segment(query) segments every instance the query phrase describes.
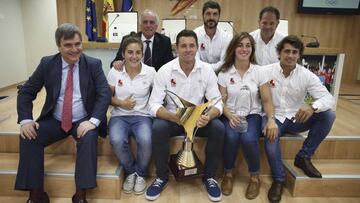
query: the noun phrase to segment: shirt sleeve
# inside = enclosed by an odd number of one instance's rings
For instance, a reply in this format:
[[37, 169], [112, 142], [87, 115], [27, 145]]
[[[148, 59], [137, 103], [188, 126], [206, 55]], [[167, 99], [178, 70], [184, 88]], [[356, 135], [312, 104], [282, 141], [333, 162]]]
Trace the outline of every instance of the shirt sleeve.
[[166, 78], [165, 71], [161, 71], [161, 69], [155, 74], [152, 92], [149, 100], [150, 112], [153, 117], [156, 117], [156, 114], [158, 110], [162, 105], [163, 107], [163, 102], [165, 98], [166, 94], [165, 92], [166, 88]]
[[218, 74], [218, 84], [223, 87], [226, 87], [226, 80], [225, 73], [221, 72]]
[[107, 79], [109, 85], [112, 86], [116, 86], [116, 81], [117, 83], [116, 78], [116, 70], [113, 68], [111, 68], [108, 74]]
[[261, 86], [265, 84], [269, 81], [269, 74], [267, 73], [267, 69], [260, 66], [255, 66], [256, 76], [257, 81], [259, 86]]
[[206, 78], [207, 82], [207, 85], [205, 95], [206, 99], [209, 101], [213, 99], [220, 99], [220, 101], [216, 103], [214, 107], [218, 109], [220, 111], [220, 115], [222, 114], [223, 110], [223, 103], [221, 99], [221, 95], [219, 90], [217, 81], [218, 81], [214, 71], [209, 70]]

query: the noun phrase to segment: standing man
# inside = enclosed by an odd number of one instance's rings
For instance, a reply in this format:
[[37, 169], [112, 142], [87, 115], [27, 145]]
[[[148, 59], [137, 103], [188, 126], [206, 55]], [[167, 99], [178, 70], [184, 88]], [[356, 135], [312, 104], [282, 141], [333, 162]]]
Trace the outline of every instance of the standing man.
[[[284, 135], [286, 132], [295, 133], [309, 131], [301, 149], [296, 155], [294, 165], [302, 169], [307, 176], [317, 178], [322, 178], [321, 173], [312, 165], [311, 158], [320, 144], [325, 138], [331, 130], [335, 118], [335, 114], [331, 109], [334, 107], [335, 101], [333, 97], [321, 83], [318, 77], [309, 70], [297, 63], [304, 50], [304, 46], [301, 40], [295, 36], [286, 36], [277, 46], [277, 50], [281, 62], [268, 65], [264, 67], [272, 94], [275, 111], [275, 116], [278, 127], [278, 135], [274, 137], [266, 137], [265, 142], [265, 148], [273, 179], [272, 185], [268, 193], [268, 197], [271, 202], [279, 202], [281, 198], [285, 176], [281, 155], [280, 145], [280, 141], [279, 137]], [[311, 104], [304, 104], [304, 98], [308, 93], [315, 99]]]
[[[162, 66], [174, 58], [172, 52], [171, 43], [170, 38], [157, 32], [156, 31], [158, 27], [159, 23], [159, 18], [157, 14], [150, 10], [146, 9], [140, 16], [141, 28], [141, 32], [137, 33], [143, 42], [144, 48], [143, 58], [143, 62], [147, 65], [155, 68], [156, 71]], [[122, 42], [114, 60], [112, 61], [111, 66], [118, 70], [120, 70], [123, 64], [122, 60], [124, 59], [122, 54], [123, 44]]]
[[[210, 101], [211, 99], [221, 97], [217, 84], [217, 79], [215, 73], [209, 65], [195, 58], [198, 47], [196, 33], [190, 30], [184, 30], [177, 34], [176, 43], [176, 47], [179, 57], [164, 65], [155, 76], [153, 90], [149, 102], [151, 112], [155, 118], [153, 122], [153, 131], [152, 148], [155, 161], [157, 178], [149, 187], [146, 194], [146, 199], [151, 200], [156, 200], [168, 182], [168, 168], [167, 164], [169, 155], [169, 137], [182, 135], [185, 129], [179, 125], [180, 121], [176, 114], [176, 107], [169, 96], [166, 96], [165, 90], [171, 91], [178, 95], [182, 98], [196, 105], [202, 104], [205, 98]], [[208, 112], [200, 117], [196, 124], [198, 128], [197, 136], [208, 137], [205, 153], [206, 157], [203, 181], [209, 197], [212, 201], [221, 201], [221, 192], [217, 183], [214, 179], [218, 163], [221, 156], [224, 137], [224, 127], [222, 123], [218, 118], [222, 113], [223, 105], [221, 101], [210, 108]]]
[[[97, 158], [97, 134], [106, 135], [106, 114], [111, 97], [109, 88], [100, 60], [82, 54], [82, 37], [79, 29], [75, 25], [66, 23], [59, 26], [55, 33], [56, 44], [60, 53], [54, 55], [43, 57], [38, 67], [19, 92], [17, 100], [18, 121], [20, 125], [20, 156], [17, 177], [14, 189], [30, 191], [28, 202], [49, 202], [49, 198], [44, 189], [44, 147], [72, 135], [76, 142], [77, 154], [75, 173], [76, 192], [72, 198], [72, 202], [86, 202], [86, 189], [96, 188]], [[33, 106], [32, 102], [43, 87], [46, 91], [46, 100], [39, 118], [34, 122], [32, 111]]]
[[202, 61], [210, 64], [214, 71], [218, 71], [223, 62], [226, 50], [229, 43], [231, 39], [229, 35], [222, 30], [217, 27], [220, 16], [221, 9], [219, 4], [215, 1], [208, 1], [204, 3], [202, 11], [204, 25], [198, 27], [193, 31], [197, 34], [199, 47], [198, 50], [198, 56]]
[[276, 31], [277, 25], [278, 27], [280, 17], [280, 13], [277, 8], [270, 6], [262, 9], [259, 15], [259, 29], [256, 30], [250, 33], [253, 37], [256, 43], [256, 50], [255, 54], [256, 56], [256, 60], [259, 65], [265, 65], [275, 63], [279, 61], [278, 56], [276, 50], [276, 46], [284, 37], [283, 35]]

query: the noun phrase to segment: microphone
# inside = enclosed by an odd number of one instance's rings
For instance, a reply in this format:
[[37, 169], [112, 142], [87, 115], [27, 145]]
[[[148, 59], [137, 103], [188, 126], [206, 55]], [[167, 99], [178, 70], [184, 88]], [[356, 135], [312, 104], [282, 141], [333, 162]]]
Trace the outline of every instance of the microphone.
[[238, 34], [238, 33], [233, 26], [230, 21], [226, 21], [231, 27], [233, 31], [234, 32], [236, 33], [234, 34]]
[[302, 33], [301, 37], [312, 38], [310, 39], [315, 39], [315, 41], [307, 43], [306, 46], [306, 47], [313, 48], [317, 48], [321, 45], [320, 44], [317, 38], [316, 37], [316, 36], [303, 35]]
[[115, 18], [113, 20], [109, 25], [108, 27], [110, 28], [115, 21], [120, 15], [118, 13]]
[[[97, 42], [107, 42], [107, 41], [106, 37], [98, 37], [97, 40]], [[109, 25], [108, 27], [110, 28], [115, 21], [120, 15], [118, 13], [113, 20]]]

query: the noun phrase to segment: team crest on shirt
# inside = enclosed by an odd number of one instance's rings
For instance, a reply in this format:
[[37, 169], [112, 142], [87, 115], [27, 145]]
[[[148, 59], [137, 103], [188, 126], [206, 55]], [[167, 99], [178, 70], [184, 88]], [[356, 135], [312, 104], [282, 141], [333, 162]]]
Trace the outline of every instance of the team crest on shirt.
[[201, 50], [205, 50], [205, 46], [204, 43], [201, 43], [200, 48]]
[[234, 85], [235, 83], [234, 78], [230, 78], [230, 85]]
[[275, 88], [275, 81], [274, 80], [270, 80], [269, 82], [268, 80], [268, 84], [270, 88]]
[[118, 81], [118, 86], [123, 86], [123, 82], [120, 78]]
[[172, 87], [176, 87], [176, 81], [173, 77], [170, 82]]

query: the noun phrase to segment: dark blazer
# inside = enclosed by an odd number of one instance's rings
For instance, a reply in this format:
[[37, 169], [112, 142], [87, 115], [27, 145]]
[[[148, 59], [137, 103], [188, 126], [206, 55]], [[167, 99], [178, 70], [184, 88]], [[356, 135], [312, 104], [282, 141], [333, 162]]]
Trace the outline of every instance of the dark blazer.
[[[46, 99], [40, 115], [37, 120], [41, 120], [48, 116], [52, 116], [55, 107], [60, 93], [62, 72], [62, 65], [61, 54], [59, 54], [43, 57], [37, 68], [20, 90], [17, 99], [18, 123], [25, 119], [33, 119], [32, 111], [33, 107], [32, 101], [36, 98], [38, 92], [44, 87], [46, 91]], [[86, 111], [89, 117], [93, 117], [99, 119], [101, 122], [99, 128], [99, 134], [104, 137], [106, 136], [107, 127], [106, 124], [107, 121], [106, 114], [111, 98], [111, 93], [106, 78], [102, 69], [102, 65], [100, 60], [82, 54], [79, 63], [79, 71], [80, 91]]]
[[[154, 39], [152, 53], [152, 64], [156, 71], [162, 66], [173, 59], [174, 57], [172, 53], [171, 43], [170, 38], [164, 35], [160, 34], [156, 32], [154, 36]], [[121, 44], [114, 60], [113, 60], [110, 65], [110, 69], [113, 65], [113, 62], [117, 60], [123, 60], [122, 52], [123, 42], [124, 37], [121, 42]], [[141, 37], [142, 32], [137, 32], [137, 36]]]

